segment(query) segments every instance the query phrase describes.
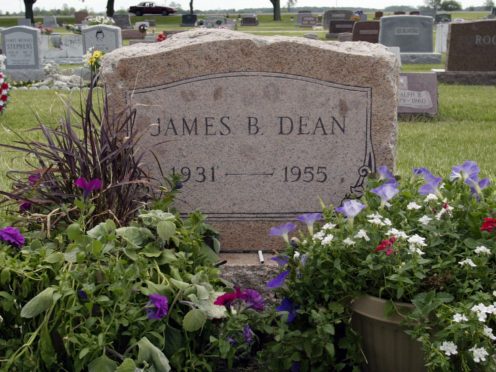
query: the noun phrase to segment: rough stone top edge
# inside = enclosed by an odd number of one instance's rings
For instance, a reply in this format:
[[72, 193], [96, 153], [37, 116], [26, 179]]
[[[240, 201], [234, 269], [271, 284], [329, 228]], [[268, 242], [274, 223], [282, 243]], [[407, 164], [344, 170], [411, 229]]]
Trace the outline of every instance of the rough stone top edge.
[[281, 36], [258, 36], [241, 32], [222, 29], [201, 29], [197, 30], [187, 31], [172, 35], [170, 38], [163, 42], [147, 44], [136, 44], [117, 49], [105, 55], [102, 66], [104, 74], [112, 71], [105, 71], [122, 60], [147, 57], [158, 54], [164, 54], [181, 48], [208, 43], [213, 43], [233, 40], [246, 41], [251, 41], [257, 46], [263, 46], [280, 43], [290, 43], [329, 51], [339, 53], [379, 58], [383, 58], [391, 64], [395, 64], [395, 57], [386, 47], [380, 44], [373, 44], [365, 42], [328, 42], [297, 37]]

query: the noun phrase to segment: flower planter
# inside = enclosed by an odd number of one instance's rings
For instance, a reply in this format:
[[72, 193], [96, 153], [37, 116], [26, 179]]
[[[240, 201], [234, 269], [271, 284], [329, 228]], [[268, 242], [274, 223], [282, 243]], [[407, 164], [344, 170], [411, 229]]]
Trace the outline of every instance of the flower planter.
[[[394, 314], [388, 318], [385, 314], [385, 308], [387, 301], [372, 296], [366, 295], [355, 300], [352, 305], [353, 314], [352, 317], [352, 328], [362, 337], [362, 348], [367, 361], [363, 369], [364, 371], [375, 372], [415, 372], [426, 371], [423, 354], [420, 343], [414, 340], [408, 335], [404, 331], [400, 324], [403, 318], [400, 314]], [[399, 313], [403, 314], [407, 313], [413, 309], [413, 305], [405, 303], [396, 303], [397, 308]]]

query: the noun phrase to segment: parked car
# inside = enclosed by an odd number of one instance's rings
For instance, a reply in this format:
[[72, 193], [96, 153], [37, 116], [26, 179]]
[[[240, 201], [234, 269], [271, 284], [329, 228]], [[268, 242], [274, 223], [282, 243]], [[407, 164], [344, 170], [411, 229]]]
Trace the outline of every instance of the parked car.
[[141, 16], [145, 14], [149, 14], [160, 15], [166, 16], [170, 14], [176, 13], [176, 9], [164, 6], [157, 5], [153, 2], [142, 2], [135, 6], [131, 6], [127, 12], [132, 13], [137, 16]]

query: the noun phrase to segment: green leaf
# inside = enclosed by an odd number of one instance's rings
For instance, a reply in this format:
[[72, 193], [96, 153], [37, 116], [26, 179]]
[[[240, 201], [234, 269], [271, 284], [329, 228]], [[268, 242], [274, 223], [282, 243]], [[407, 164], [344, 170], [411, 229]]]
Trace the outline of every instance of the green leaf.
[[52, 366], [57, 363], [56, 353], [53, 347], [52, 341], [48, 331], [47, 326], [43, 326], [41, 330], [39, 343], [40, 353], [41, 358], [46, 366], [46, 367], [50, 368]]
[[135, 363], [132, 359], [128, 358], [126, 358], [121, 365], [119, 365], [115, 371], [116, 372], [135, 372], [137, 368], [136, 364]]
[[170, 282], [177, 288], [181, 290], [185, 290], [192, 286], [191, 284], [178, 280], [177, 280], [173, 278], [169, 278]]
[[157, 224], [157, 233], [160, 238], [165, 242], [169, 242], [170, 238], [175, 235], [176, 231], [176, 226], [174, 222], [168, 221], [162, 221]]
[[0, 276], [0, 283], [2, 286], [6, 284], [8, 282], [10, 282], [11, 276], [10, 270], [9, 268], [5, 268], [1, 271]]
[[88, 372], [114, 372], [117, 367], [117, 363], [109, 358], [105, 355], [103, 355], [98, 358], [94, 360], [89, 364], [88, 368]]
[[146, 361], [151, 365], [149, 369], [150, 372], [169, 372], [171, 369], [169, 362], [166, 356], [145, 337], [143, 337], [138, 343], [139, 349], [138, 358], [138, 362]]
[[136, 248], [138, 248], [144, 244], [144, 242], [150, 239], [153, 239], [154, 237], [152, 233], [149, 229], [131, 226], [129, 227], [123, 227], [116, 230], [117, 235], [121, 237], [125, 240], [131, 245]]
[[202, 311], [198, 309], [192, 309], [187, 313], [183, 319], [183, 327], [186, 331], [191, 332], [197, 331], [198, 330], [202, 328], [206, 321], [206, 316], [203, 311]]
[[82, 349], [81, 350], [79, 353], [79, 359], [83, 359], [90, 351], [90, 348], [88, 347], [86, 347]]
[[32, 318], [45, 311], [52, 305], [54, 298], [55, 288], [50, 287], [45, 289], [23, 306], [20, 313], [21, 317], [26, 318]]
[[175, 354], [178, 350], [182, 348], [185, 341], [183, 335], [181, 331], [169, 325], [166, 329], [164, 337], [165, 343], [164, 350], [167, 355], [171, 355]]
[[46, 257], [44, 260], [44, 261], [49, 263], [51, 264], [63, 262], [65, 259], [65, 257], [63, 253], [61, 252], [54, 252]]
[[82, 235], [82, 231], [80, 226], [78, 223], [74, 223], [70, 225], [67, 228], [66, 232], [69, 239], [73, 241], [77, 241]]
[[111, 234], [115, 231], [116, 227], [115, 223], [111, 220], [107, 220], [107, 221], [101, 223], [96, 226], [87, 232], [87, 235], [94, 239], [100, 240], [105, 237]]

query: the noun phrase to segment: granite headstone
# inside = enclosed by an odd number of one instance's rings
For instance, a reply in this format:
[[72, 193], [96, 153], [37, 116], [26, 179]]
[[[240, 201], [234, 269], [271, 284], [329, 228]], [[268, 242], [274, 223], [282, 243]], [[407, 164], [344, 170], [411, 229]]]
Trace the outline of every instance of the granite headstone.
[[198, 19], [198, 18], [196, 14], [183, 14], [181, 18], [181, 26], [184, 27], [193, 27], [195, 26]]
[[259, 22], [257, 16], [255, 15], [243, 15], [241, 19], [241, 26], [258, 26]]
[[371, 43], [378, 43], [380, 27], [380, 22], [376, 21], [368, 21], [364, 22], [356, 22], [353, 28], [353, 32], [352, 41], [363, 41]]
[[93, 48], [96, 50], [100, 50], [107, 53], [122, 46], [122, 39], [121, 30], [119, 27], [107, 25], [96, 25], [98, 26], [93, 26], [82, 29], [83, 53], [87, 53], [88, 49]]
[[435, 52], [440, 53], [445, 53], [447, 50], [447, 44], [449, 29], [449, 23], [440, 23], [436, 25], [436, 39]]
[[437, 78], [436, 73], [400, 73], [400, 80], [399, 90], [398, 113], [401, 114], [424, 114], [432, 116], [437, 115], [438, 109], [438, 101]]
[[374, 15], [374, 20], [380, 20], [384, 15], [385, 14], [381, 11], [376, 11]]
[[43, 62], [53, 61], [59, 64], [78, 64], [82, 62], [83, 53], [82, 36], [75, 34], [65, 34], [61, 35], [41, 35], [41, 47], [43, 59]]
[[[396, 129], [396, 102], [399, 67], [395, 57], [379, 44], [358, 43], [351, 49], [348, 44], [330, 43], [302, 38], [257, 36], [226, 30], [200, 29], [174, 35], [165, 42], [148, 45], [139, 44], [113, 51], [105, 56], [102, 68], [102, 78], [108, 89], [111, 107], [118, 111], [129, 105], [137, 109], [135, 130], [142, 135], [141, 150], [154, 152], [166, 173], [177, 173], [183, 180], [183, 187], [175, 205], [182, 214], [201, 209], [219, 233], [224, 250], [274, 249], [282, 246], [280, 239], [268, 236], [269, 228], [304, 212], [317, 212], [321, 210], [319, 199], [337, 205], [352, 191], [359, 194], [367, 173], [382, 164], [394, 168]], [[149, 153], [143, 160], [157, 176], [158, 167]]]
[[448, 46], [446, 68], [449, 71], [496, 71], [496, 20], [484, 20], [480, 21], [457, 23], [451, 23], [449, 26]]
[[345, 32], [352, 32], [355, 21], [349, 20], [332, 20], [330, 24], [329, 34], [337, 34]]
[[300, 23], [298, 23], [300, 27], [311, 27], [315, 26], [319, 23], [319, 19], [317, 16], [310, 14], [300, 14], [298, 18], [299, 22]]
[[452, 21], [452, 17], [451, 14], [447, 13], [437, 13], [434, 18], [435, 19], [435, 23], [441, 23], [450, 22]]
[[329, 10], [324, 13], [322, 25], [325, 30], [329, 30], [331, 20], [349, 20], [353, 16], [353, 12], [350, 10]]
[[43, 23], [44, 27], [56, 28], [59, 27], [58, 25], [56, 16], [53, 15], [43, 16]]
[[133, 28], [129, 14], [114, 14], [113, 18], [115, 22], [116, 26], [120, 27], [122, 29], [133, 29]]

